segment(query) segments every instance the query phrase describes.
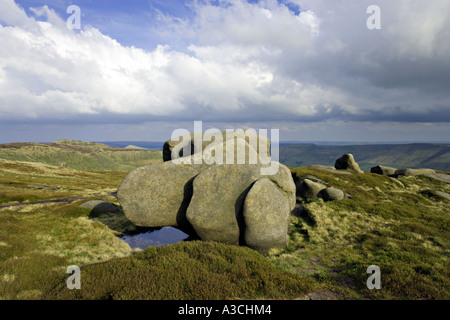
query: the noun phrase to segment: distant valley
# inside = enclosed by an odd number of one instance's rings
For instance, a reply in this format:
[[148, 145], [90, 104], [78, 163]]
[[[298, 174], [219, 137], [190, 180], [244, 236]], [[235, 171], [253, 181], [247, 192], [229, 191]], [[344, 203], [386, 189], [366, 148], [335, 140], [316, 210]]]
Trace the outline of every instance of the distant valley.
[[307, 166], [316, 164], [333, 166], [337, 158], [344, 154], [349, 153], [353, 154], [356, 160], [359, 164], [362, 170], [369, 171], [372, 166], [381, 165], [390, 166], [398, 168], [429, 168], [437, 170], [450, 171], [450, 144], [440, 144], [416, 143], [414, 144], [397, 144], [375, 145], [327, 145], [301, 144], [284, 146], [280, 146], [280, 162], [291, 167]]
[[66, 166], [73, 169], [96, 170], [122, 170], [129, 171], [137, 167], [159, 162], [161, 162], [162, 152], [157, 150], [151, 150], [128, 148], [130, 149], [112, 147], [105, 144], [70, 140], [59, 140], [53, 143], [16, 143], [0, 144], [0, 159], [16, 161], [35, 162], [39, 162], [53, 165]]

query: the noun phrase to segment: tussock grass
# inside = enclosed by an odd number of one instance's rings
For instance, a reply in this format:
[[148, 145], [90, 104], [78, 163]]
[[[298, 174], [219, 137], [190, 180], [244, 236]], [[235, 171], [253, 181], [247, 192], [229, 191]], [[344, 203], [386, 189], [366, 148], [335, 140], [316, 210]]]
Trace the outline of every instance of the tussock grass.
[[[89, 219], [89, 210], [78, 207], [81, 203], [93, 199], [102, 199], [117, 203], [111, 192], [115, 191], [127, 172], [123, 171], [91, 171], [57, 167], [45, 164], [0, 160], [0, 204], [23, 203], [21, 207], [8, 207], [0, 210], [0, 299], [294, 299], [309, 296], [322, 297], [323, 292], [344, 299], [449, 299], [450, 212], [448, 200], [436, 197], [436, 191], [450, 192], [448, 184], [424, 177], [398, 177], [404, 187], [386, 177], [368, 173], [343, 175], [312, 168], [291, 168], [297, 176], [312, 175], [351, 195], [351, 199], [325, 203], [318, 198], [305, 201], [298, 199], [304, 208], [299, 217], [291, 216], [288, 248], [273, 250], [265, 257], [248, 248], [224, 245], [211, 242], [189, 242], [137, 251], [117, 239], [116, 232], [100, 222]], [[80, 265], [82, 272], [82, 290], [69, 291], [66, 287], [66, 267], [73, 264]], [[374, 264], [381, 268], [382, 290], [370, 290], [366, 288], [367, 267]], [[82, 195], [83, 199], [67, 204], [61, 203], [24, 205], [28, 202]], [[40, 185], [60, 188], [55, 190], [32, 188], [28, 185]]]
[[48, 298], [55, 299], [260, 299], [264, 298], [275, 299], [295, 298], [309, 292], [314, 286], [314, 281], [306, 277], [286, 272], [276, 267], [260, 254], [248, 248], [233, 246], [210, 242], [195, 241], [180, 243], [163, 247], [151, 247], [142, 252], [126, 258], [112, 260], [104, 263], [86, 266], [81, 271], [83, 275], [82, 290], [74, 291], [69, 291], [61, 285], [50, 292]]
[[[405, 189], [386, 177], [368, 173], [355, 175], [339, 175], [312, 168], [293, 168], [292, 172], [298, 176], [313, 175], [325, 181], [331, 186], [339, 188], [350, 194], [352, 199], [325, 203], [319, 199], [303, 203], [305, 209], [300, 217], [291, 217], [290, 243], [286, 249], [272, 252], [271, 261], [291, 271], [302, 274], [306, 272], [319, 281], [320, 284], [342, 294], [345, 298], [374, 299], [450, 299], [449, 265], [450, 245], [450, 207], [448, 202], [432, 196], [430, 190], [450, 191], [449, 185], [424, 177], [398, 177]], [[382, 275], [382, 290], [368, 290], [366, 286], [367, 275], [366, 270], [371, 264], [379, 265]]]

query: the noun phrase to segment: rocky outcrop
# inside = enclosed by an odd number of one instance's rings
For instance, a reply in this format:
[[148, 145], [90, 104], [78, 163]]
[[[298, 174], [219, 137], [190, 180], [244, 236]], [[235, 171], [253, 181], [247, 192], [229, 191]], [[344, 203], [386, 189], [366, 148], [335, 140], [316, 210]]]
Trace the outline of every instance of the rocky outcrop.
[[449, 194], [445, 192], [439, 191], [435, 191], [436, 195], [437, 195], [442, 198], [450, 201], [450, 194]]
[[316, 197], [323, 199], [325, 201], [336, 201], [345, 199], [349, 199], [352, 197], [350, 195], [346, 194], [341, 190], [336, 188], [330, 187], [323, 181], [311, 175], [307, 175], [299, 178], [297, 177], [294, 179], [296, 187], [296, 196], [304, 199], [308, 199]]
[[[223, 164], [214, 166], [204, 171], [195, 178], [193, 182], [193, 195], [186, 214], [188, 220], [195, 230], [200, 238], [204, 240], [212, 240], [232, 244], [239, 244], [239, 239], [241, 234], [246, 232], [245, 227], [240, 220], [240, 215], [245, 198], [249, 190], [254, 182], [262, 178], [260, 165], [229, 165]], [[294, 209], [295, 203], [295, 187], [289, 169], [281, 164], [278, 173], [266, 178], [275, 184], [286, 199], [288, 206], [287, 214]], [[274, 204], [268, 204], [270, 208]]]
[[[127, 218], [138, 226], [151, 227], [174, 226], [187, 233], [208, 241], [216, 241], [231, 244], [245, 244], [262, 252], [266, 252], [272, 247], [277, 247], [286, 245], [288, 223], [286, 219], [295, 206], [295, 186], [289, 169], [280, 163], [271, 161], [265, 153], [268, 149], [252, 142], [252, 137], [237, 137], [235, 143], [230, 145], [228, 140], [211, 142], [202, 145], [200, 152], [171, 160], [166, 157], [174, 150], [182, 150], [181, 146], [168, 141], [165, 145], [165, 162], [139, 168], [128, 174], [119, 187], [118, 198]], [[250, 162], [249, 155], [252, 151], [258, 156], [255, 162]], [[270, 144], [264, 137], [256, 136], [269, 148]], [[239, 144], [245, 147], [245, 154], [237, 152]], [[275, 168], [272, 175], [265, 172], [270, 168]], [[177, 139], [191, 144], [193, 140]], [[217, 164], [217, 159], [222, 159], [224, 163]], [[270, 220], [271, 224], [259, 225]], [[217, 154], [217, 150], [223, 150], [223, 154]], [[232, 163], [228, 165], [226, 159], [231, 159]], [[260, 152], [264, 152], [264, 156], [259, 158]], [[258, 146], [257, 151], [252, 146]]]
[[436, 174], [425, 174], [424, 176], [432, 179], [447, 183], [450, 183], [450, 174], [438, 173], [434, 173]]
[[426, 175], [435, 174], [436, 172], [435, 170], [429, 169], [399, 169], [395, 171], [395, 175], [404, 176], [413, 176]]
[[339, 189], [331, 187], [328, 187], [320, 191], [318, 195], [325, 201], [336, 201], [343, 200], [345, 197], [345, 195], [343, 191]]
[[397, 169], [395, 168], [379, 165], [378, 166], [372, 167], [370, 172], [373, 173], [381, 175], [392, 176], [390, 175], [395, 175], [395, 173]]
[[358, 173], [363, 173], [358, 164], [354, 159], [354, 156], [351, 154], [344, 154], [341, 158], [337, 159], [335, 163], [335, 168], [338, 170], [350, 170], [354, 171]]
[[317, 196], [321, 190], [325, 189], [327, 186], [319, 182], [314, 182], [313, 180], [306, 178], [305, 178], [298, 180], [296, 183], [296, 195], [301, 197], [304, 198], [312, 198]]
[[[266, 137], [259, 135], [252, 131], [248, 130], [236, 130], [233, 134], [229, 134], [225, 131], [219, 131], [215, 133], [205, 134], [207, 133], [192, 133], [183, 135], [165, 142], [163, 148], [163, 161], [169, 161], [173, 160], [172, 152], [174, 152], [179, 157], [186, 157], [201, 152], [211, 152], [215, 145], [223, 145], [224, 154], [228, 147], [237, 148], [240, 140], [244, 141], [247, 149], [249, 144], [258, 153], [270, 158], [270, 140]], [[232, 145], [232, 140], [235, 140], [235, 146]], [[249, 154], [246, 148], [246, 154]], [[189, 154], [183, 154], [187, 152]]]

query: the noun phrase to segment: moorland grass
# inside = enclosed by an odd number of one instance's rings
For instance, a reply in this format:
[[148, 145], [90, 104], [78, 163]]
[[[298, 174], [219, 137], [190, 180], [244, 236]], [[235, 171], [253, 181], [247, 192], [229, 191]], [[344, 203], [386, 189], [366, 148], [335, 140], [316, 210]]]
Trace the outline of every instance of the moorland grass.
[[51, 165], [57, 165], [64, 162], [70, 168], [84, 170], [131, 170], [137, 167], [157, 163], [162, 161], [162, 152], [153, 150], [130, 150], [126, 149], [112, 148], [102, 144], [77, 141], [67, 140], [61, 140], [55, 143], [45, 144], [35, 143], [0, 145], [0, 159], [29, 162], [44, 163]]
[[315, 287], [313, 279], [284, 271], [255, 251], [248, 248], [226, 245], [213, 242], [192, 241], [180, 243], [163, 247], [151, 247], [140, 253], [127, 257], [84, 267], [81, 271], [83, 276], [82, 290], [71, 291], [64, 287], [63, 277], [59, 286], [50, 291], [45, 298], [56, 299], [167, 299], [175, 300], [184, 299], [286, 299], [299, 297], [309, 292]]
[[[294, 176], [313, 175], [325, 181], [331, 186], [339, 188], [350, 194], [352, 199], [324, 203], [321, 199], [301, 203], [305, 208], [300, 217], [291, 217], [290, 243], [284, 251], [275, 251], [271, 258], [276, 263], [291, 271], [303, 273], [305, 269], [323, 285], [343, 294], [345, 298], [374, 299], [450, 299], [449, 267], [450, 239], [449, 229], [450, 223], [450, 203], [444, 199], [430, 198], [422, 190], [440, 190], [449, 193], [450, 187], [446, 184], [424, 177], [399, 177], [400, 181], [405, 185], [404, 189], [387, 177], [368, 173], [347, 175], [339, 175], [312, 168], [292, 168]], [[382, 275], [382, 290], [369, 290], [366, 286], [367, 277], [366, 270], [369, 265], [379, 265]], [[310, 260], [315, 256], [315, 262]]]
[[[268, 256], [263, 256], [249, 248], [197, 241], [147, 249], [141, 253], [133, 251], [116, 237], [117, 233], [100, 222], [89, 219], [89, 209], [78, 208], [82, 202], [92, 199], [104, 199], [117, 204], [117, 200], [107, 192], [116, 190], [127, 171], [89, 171], [3, 160], [0, 164], [0, 193], [5, 193], [4, 203], [15, 201], [13, 195], [22, 195], [24, 203], [33, 199], [52, 199], [68, 195], [84, 195], [84, 199], [68, 204], [31, 205], [0, 209], [0, 299], [280, 299], [304, 298], [306, 294], [319, 292], [325, 288], [336, 298], [347, 299], [450, 299], [449, 276], [450, 221], [449, 200], [434, 196], [436, 191], [450, 192], [449, 184], [422, 177], [398, 177], [404, 187], [387, 177], [368, 173], [343, 175], [312, 168], [291, 168], [295, 176], [313, 175], [330, 185], [350, 194], [352, 198], [340, 201], [324, 202], [317, 198], [306, 201], [298, 199], [304, 209], [299, 216], [291, 216], [288, 247], [272, 250]], [[69, 291], [66, 287], [66, 267], [72, 264], [80, 265], [82, 274], [82, 290]], [[378, 265], [381, 270], [382, 290], [368, 290], [366, 268], [371, 265]], [[28, 185], [57, 186], [59, 190], [33, 190]]]

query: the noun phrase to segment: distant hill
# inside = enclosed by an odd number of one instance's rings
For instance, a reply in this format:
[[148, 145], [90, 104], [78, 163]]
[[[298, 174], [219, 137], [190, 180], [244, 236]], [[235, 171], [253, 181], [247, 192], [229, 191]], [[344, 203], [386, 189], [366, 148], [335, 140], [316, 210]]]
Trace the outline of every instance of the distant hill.
[[112, 147], [120, 148], [124, 148], [131, 145], [131, 146], [135, 146], [147, 149], [156, 150], [162, 150], [163, 148], [164, 142], [143, 141], [108, 141], [104, 142], [99, 142], [97, 143], [105, 144]]
[[33, 162], [39, 162], [54, 165], [66, 165], [71, 168], [75, 169], [96, 170], [131, 170], [138, 167], [162, 161], [162, 151], [139, 149], [129, 149], [112, 147], [105, 144], [70, 140], [59, 140], [53, 143], [16, 143], [0, 144], [0, 159]]
[[[65, 163], [69, 167], [74, 169], [97, 170], [131, 170], [138, 167], [162, 161], [162, 143], [154, 142], [143, 143], [132, 141], [99, 143], [70, 140], [59, 140], [53, 143], [16, 143], [0, 144], [0, 159], [19, 161], [40, 162], [55, 165]], [[280, 162], [291, 167], [307, 166], [317, 164], [333, 166], [336, 159], [346, 153], [352, 153], [362, 169], [368, 172], [371, 167], [379, 164], [399, 168], [428, 168], [446, 171], [450, 171], [450, 144], [416, 143], [412, 144], [360, 145], [322, 145], [310, 144], [280, 145]], [[143, 149], [139, 148], [152, 148], [153, 150]]]
[[315, 164], [328, 165], [333, 166], [336, 159], [346, 153], [352, 153], [362, 169], [368, 172], [372, 166], [379, 165], [391, 166], [398, 168], [428, 168], [446, 171], [450, 171], [450, 144], [437, 144], [415, 143], [413, 144], [397, 144], [375, 145], [339, 145], [335, 146], [327, 145], [303, 144], [280, 146], [280, 162], [290, 167], [307, 166]]

